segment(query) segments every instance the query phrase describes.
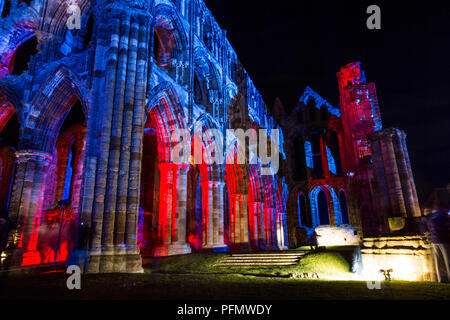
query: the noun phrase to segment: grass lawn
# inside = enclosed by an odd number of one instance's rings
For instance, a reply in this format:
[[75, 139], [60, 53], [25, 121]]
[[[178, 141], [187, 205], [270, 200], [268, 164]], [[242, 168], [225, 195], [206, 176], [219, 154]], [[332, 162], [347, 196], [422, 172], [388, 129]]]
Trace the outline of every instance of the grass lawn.
[[121, 274], [99, 275], [86, 275], [82, 277], [82, 289], [70, 291], [66, 287], [67, 276], [63, 274], [50, 274], [32, 277], [10, 277], [0, 288], [0, 299], [140, 299], [173, 300], [184, 299], [195, 300], [199, 299], [224, 300], [254, 299], [283, 300], [316, 299], [409, 299], [450, 299], [450, 285], [446, 284], [418, 282], [392, 281], [389, 289], [385, 282], [380, 290], [368, 290], [365, 282], [359, 281], [337, 281], [258, 277], [235, 274], [146, 274], [127, 275]]
[[325, 252], [306, 256], [295, 266], [272, 268], [220, 268], [213, 266], [227, 254], [213, 254], [191, 255], [153, 259], [143, 274], [118, 274], [82, 275], [82, 290], [69, 291], [66, 287], [67, 274], [55, 273], [29, 276], [19, 275], [10, 275], [1, 279], [0, 290], [0, 299], [143, 299], [164, 300], [185, 299], [195, 300], [199, 299], [224, 300], [254, 299], [283, 300], [318, 299], [439, 299], [450, 300], [450, 285], [427, 282], [394, 281], [382, 284], [382, 290], [369, 290], [365, 281], [343, 281], [292, 279], [287, 277], [294, 272], [313, 272], [340, 275], [349, 274], [349, 263], [337, 252]]
[[340, 275], [345, 277], [350, 275], [350, 266], [348, 262], [340, 253], [334, 252], [320, 252], [322, 253], [309, 254], [302, 258], [298, 264], [293, 266], [269, 267], [216, 267], [215, 264], [228, 255], [226, 254], [194, 254], [182, 256], [168, 257], [153, 259], [146, 267], [146, 273], [165, 273], [212, 274], [230, 274], [253, 275], [280, 276], [288, 276], [294, 273], [316, 273], [326, 275]]

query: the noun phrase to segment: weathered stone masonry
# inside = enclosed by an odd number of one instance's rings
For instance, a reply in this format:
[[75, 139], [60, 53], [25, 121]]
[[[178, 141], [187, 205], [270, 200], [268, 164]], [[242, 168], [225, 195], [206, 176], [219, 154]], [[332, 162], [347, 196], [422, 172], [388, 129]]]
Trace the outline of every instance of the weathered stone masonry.
[[[28, 3], [13, 0], [8, 10], [1, 0], [2, 26], [0, 34], [0, 215], [11, 222], [8, 248], [1, 261], [11, 266], [73, 261], [76, 253], [86, 249], [88, 257], [85, 271], [91, 273], [122, 272], [142, 272], [142, 257], [208, 252], [263, 250], [280, 250], [306, 243], [316, 227], [354, 228], [358, 242], [363, 235], [388, 231], [389, 218], [420, 215], [404, 134], [396, 129], [382, 130], [375, 86], [367, 83], [358, 62], [342, 67], [338, 75], [341, 100], [337, 109], [308, 87], [289, 116], [278, 101], [272, 109], [273, 117], [220, 27], [202, 0], [95, 1], [91, 0], [35, 0]], [[249, 155], [234, 134], [227, 134], [227, 129], [267, 129], [268, 144], [279, 144], [280, 170], [269, 175], [262, 175], [264, 159], [240, 164], [235, 160]], [[181, 142], [189, 151], [197, 146], [229, 161], [224, 164], [197, 162], [193, 151], [187, 164], [177, 162], [172, 153], [178, 144], [171, 133], [177, 130], [189, 131], [190, 138]], [[80, 29], [69, 28], [67, 8], [75, 4], [80, 10]], [[224, 135], [223, 144], [208, 133], [213, 128]], [[280, 130], [278, 141], [274, 141], [274, 129]], [[62, 199], [68, 206], [63, 213]], [[85, 240], [87, 248], [78, 247]]]

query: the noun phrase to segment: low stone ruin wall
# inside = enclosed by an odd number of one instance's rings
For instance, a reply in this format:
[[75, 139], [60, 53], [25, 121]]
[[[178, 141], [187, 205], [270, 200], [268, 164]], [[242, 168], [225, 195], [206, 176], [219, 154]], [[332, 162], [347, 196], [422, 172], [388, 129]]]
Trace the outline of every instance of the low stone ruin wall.
[[431, 243], [427, 235], [418, 235], [416, 236], [402, 236], [388, 237], [364, 238], [361, 248], [363, 269], [363, 274], [365, 278], [375, 280], [383, 280], [384, 276], [380, 270], [392, 270], [391, 274], [391, 278], [397, 280], [424, 281], [434, 281], [432, 256], [431, 255]]

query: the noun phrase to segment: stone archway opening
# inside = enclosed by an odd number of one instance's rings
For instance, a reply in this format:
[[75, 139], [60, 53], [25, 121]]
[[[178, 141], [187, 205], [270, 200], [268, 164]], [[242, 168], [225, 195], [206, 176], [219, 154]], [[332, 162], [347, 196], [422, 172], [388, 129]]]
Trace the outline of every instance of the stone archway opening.
[[84, 169], [85, 146], [86, 140], [86, 116], [83, 111], [83, 107], [79, 99], [75, 99], [62, 122], [56, 137], [56, 143], [52, 152], [52, 159], [47, 169], [45, 181], [41, 228], [39, 236], [38, 249], [41, 255], [41, 263], [63, 262], [67, 260], [75, 245], [77, 226], [78, 226], [81, 197], [81, 186]]
[[[147, 106], [145, 120], [145, 133], [155, 137], [147, 139], [147, 152], [153, 159], [150, 164], [150, 170], [153, 163], [153, 172], [160, 178], [152, 181], [150, 172], [143, 178], [142, 173], [146, 171], [141, 170], [141, 178], [149, 183], [145, 186], [149, 191], [149, 198], [153, 193], [153, 216], [151, 220], [153, 234], [149, 237], [151, 256], [166, 256], [190, 253], [191, 249], [186, 240], [186, 221], [187, 185], [189, 164], [183, 162], [177, 163], [178, 158], [173, 153], [175, 146], [175, 141], [172, 134], [186, 127], [183, 115], [183, 109], [174, 91], [170, 87], [155, 91], [154, 99]], [[190, 140], [182, 142], [190, 145]], [[151, 205], [147, 203], [147, 209]], [[185, 150], [186, 145], [181, 148]], [[143, 202], [150, 200], [146, 198]], [[153, 192], [150, 190], [153, 185]], [[142, 163], [142, 167], [147, 164]]]
[[152, 40], [152, 55], [157, 65], [179, 83], [182, 84], [186, 82], [186, 74], [183, 65], [187, 60], [185, 44], [186, 40], [183, 38], [182, 31], [179, 30], [179, 26], [173, 16], [157, 15], [154, 21]]
[[11, 59], [8, 67], [11, 74], [16, 75], [20, 75], [26, 71], [28, 71], [29, 65], [30, 59], [31, 61], [32, 56], [36, 55], [38, 51], [37, 48], [38, 44], [37, 37], [33, 36], [18, 47], [14, 53]]
[[156, 128], [151, 118], [148, 118], [144, 128], [143, 141], [142, 166], [141, 173], [141, 191], [140, 206], [138, 222], [138, 245], [142, 256], [150, 256], [152, 251], [152, 246], [157, 242], [159, 198], [160, 181], [158, 165], [159, 165], [158, 145]]
[[317, 196], [317, 202], [319, 221], [320, 225], [329, 225], [330, 223], [329, 215], [328, 202], [325, 192], [322, 190], [320, 190]]

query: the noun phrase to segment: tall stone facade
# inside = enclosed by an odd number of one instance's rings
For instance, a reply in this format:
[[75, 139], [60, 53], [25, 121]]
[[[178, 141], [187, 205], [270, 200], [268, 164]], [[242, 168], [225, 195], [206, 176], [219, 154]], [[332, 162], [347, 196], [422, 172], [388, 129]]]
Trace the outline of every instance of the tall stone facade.
[[[404, 142], [390, 153], [394, 157], [379, 161], [380, 150], [369, 147], [367, 135], [379, 132], [381, 123], [373, 85], [367, 85], [357, 63], [344, 67], [339, 75], [341, 108], [333, 107], [310, 88], [306, 90], [292, 114], [288, 117], [278, 101], [272, 115], [215, 19], [201, 0], [25, 1], [0, 1], [2, 16], [0, 35], [0, 213], [11, 225], [7, 249], [1, 261], [13, 266], [71, 261], [77, 252], [87, 252], [85, 272], [142, 272], [142, 255], [163, 256], [207, 251], [212, 252], [262, 250], [279, 250], [305, 243], [318, 226], [352, 226], [359, 235], [378, 231], [379, 224], [375, 210], [382, 210], [380, 216], [418, 215], [414, 185]], [[403, 196], [403, 202], [396, 198], [388, 204], [403, 205], [405, 212], [374, 209], [374, 195], [391, 199], [394, 194]], [[377, 171], [373, 179], [373, 157], [376, 169], [396, 162], [400, 167], [388, 174]], [[269, 146], [271, 157], [280, 157], [280, 170], [266, 157]], [[352, 112], [364, 110], [363, 121], [351, 119]], [[394, 176], [400, 186], [382, 183]], [[371, 184], [375, 178], [376, 192]]]
[[[333, 240], [333, 244], [347, 244], [349, 227], [353, 228], [358, 238], [388, 234], [393, 231], [401, 230], [404, 226], [404, 221], [394, 217], [411, 218], [421, 215], [405, 140], [406, 135], [399, 129], [383, 129], [376, 91], [374, 83], [367, 83], [364, 73], [357, 62], [344, 66], [337, 74], [340, 96], [340, 108], [334, 107], [309, 87], [303, 93], [296, 107], [288, 116], [280, 101], [276, 102], [273, 109], [274, 117], [283, 130], [285, 139], [286, 162], [279, 174], [286, 176], [289, 196], [287, 206], [290, 242], [298, 244], [306, 243], [315, 230], [323, 239]], [[324, 230], [323, 225], [328, 226], [327, 235], [323, 234]]]
[[[264, 164], [261, 160], [237, 162], [242, 154], [237, 137], [226, 129], [266, 129], [267, 141], [272, 139], [273, 119], [222, 30], [202, 1], [32, 1], [28, 4], [20, 1], [2, 2], [1, 65], [1, 88], [0, 129], [2, 133], [1, 192], [2, 215], [13, 224], [7, 251], [9, 263], [27, 265], [67, 260], [80, 242], [87, 242], [89, 256], [86, 272], [141, 272], [141, 255], [161, 256], [202, 251], [220, 251], [286, 247], [286, 212], [277, 193], [280, 181], [275, 172], [268, 177], [261, 174]], [[174, 160], [174, 151], [178, 144], [189, 150], [196, 146], [214, 157], [226, 159], [223, 163], [194, 160], [194, 153], [184, 164]], [[176, 142], [173, 132], [188, 133], [189, 137]], [[223, 142], [211, 135], [213, 131], [223, 135]], [[57, 204], [67, 199], [65, 210]]]

